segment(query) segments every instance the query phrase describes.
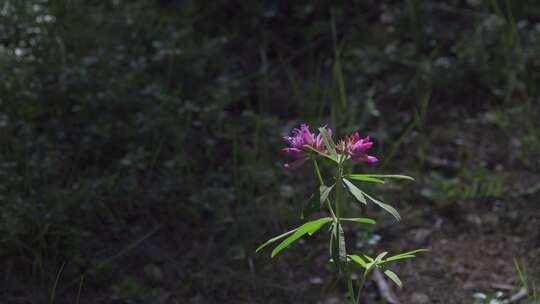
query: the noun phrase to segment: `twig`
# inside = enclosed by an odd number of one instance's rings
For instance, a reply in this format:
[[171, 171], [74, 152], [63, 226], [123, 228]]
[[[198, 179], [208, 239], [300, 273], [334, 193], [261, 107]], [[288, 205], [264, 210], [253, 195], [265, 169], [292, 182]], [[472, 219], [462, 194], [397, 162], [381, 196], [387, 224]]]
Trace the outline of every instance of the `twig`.
[[509, 303], [516, 303], [523, 299], [527, 297], [528, 293], [526, 288], [522, 287], [518, 292], [511, 297], [510, 296]]
[[515, 290], [515, 286], [509, 284], [499, 283], [491, 283], [490, 286], [496, 289], [501, 290], [508, 290], [510, 291]]
[[504, 304], [518, 303], [519, 302], [528, 296], [528, 293], [526, 288], [522, 287], [520, 290], [508, 299], [503, 300], [501, 303]]

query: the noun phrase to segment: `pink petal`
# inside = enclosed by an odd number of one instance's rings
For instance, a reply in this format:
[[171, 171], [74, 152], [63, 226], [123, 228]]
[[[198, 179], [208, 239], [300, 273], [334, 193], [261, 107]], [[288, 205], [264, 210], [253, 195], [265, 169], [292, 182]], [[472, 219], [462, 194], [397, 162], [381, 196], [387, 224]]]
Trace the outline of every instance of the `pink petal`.
[[283, 148], [282, 151], [286, 154], [295, 157], [301, 156], [305, 154], [306, 153], [302, 150], [298, 148]]
[[356, 150], [365, 151], [369, 149], [373, 146], [373, 143], [371, 142], [365, 142], [361, 140], [362, 141], [360, 141], [353, 145], [353, 149]]
[[301, 138], [303, 142], [303, 144], [313, 145], [315, 141], [314, 134], [311, 133], [309, 129], [309, 125], [305, 124], [301, 125]]
[[366, 161], [366, 162], [370, 163], [374, 163], [379, 161], [378, 160], [376, 157], [372, 156], [367, 156]]
[[330, 138], [331, 136], [332, 138], [333, 133], [332, 129], [328, 127], [325, 127], [327, 132]]
[[355, 154], [351, 155], [351, 160], [355, 161], [356, 162], [361, 162], [361, 161], [369, 163], [373, 163], [378, 162], [378, 159], [376, 157], [367, 155], [368, 154], [361, 153], [359, 154]]
[[321, 149], [323, 145], [323, 141], [321, 133], [320, 135], [319, 133], [316, 137], [315, 144], [315, 148], [320, 150]]

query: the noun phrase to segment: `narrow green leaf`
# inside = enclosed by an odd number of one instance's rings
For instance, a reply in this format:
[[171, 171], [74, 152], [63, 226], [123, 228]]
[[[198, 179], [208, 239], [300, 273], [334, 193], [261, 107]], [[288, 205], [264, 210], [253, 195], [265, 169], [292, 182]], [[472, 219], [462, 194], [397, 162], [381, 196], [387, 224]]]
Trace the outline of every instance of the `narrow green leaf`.
[[330, 231], [329, 246], [329, 254], [332, 258], [333, 254], [333, 249], [332, 251], [333, 246], [334, 234], [334, 229], [336, 222], [332, 222], [332, 224], [330, 226], [329, 233]]
[[382, 259], [389, 253], [387, 252], [383, 252], [379, 254], [375, 259], [375, 263], [377, 264], [382, 261]]
[[376, 200], [373, 201], [373, 202], [385, 210], [393, 216], [398, 221], [402, 220], [401, 219], [401, 216], [400, 216], [398, 211], [393, 207], [392, 206]]
[[340, 272], [344, 270], [344, 266], [347, 261], [347, 255], [346, 250], [344, 233], [342, 228], [340, 224], [334, 222], [332, 225], [331, 238], [330, 247], [332, 260], [336, 268], [336, 271]]
[[401, 218], [398, 211], [393, 207], [376, 199], [375, 199], [366, 193], [365, 192], [361, 192], [366, 196], [374, 203], [385, 210], [389, 213], [396, 218], [397, 221], [401, 220]]
[[322, 127], [318, 129], [322, 137], [326, 147], [330, 154], [330, 156], [332, 156], [337, 157], [337, 153], [335, 149], [335, 145], [332, 139], [329, 135], [325, 127]]
[[346, 263], [347, 261], [346, 245], [345, 240], [344, 232], [342, 227], [339, 223], [337, 224], [338, 228], [338, 234], [339, 254], [339, 258], [342, 263]]
[[371, 257], [365, 254], [362, 255], [370, 262], [374, 262], [375, 260]]
[[389, 278], [397, 285], [401, 288], [402, 287], [402, 283], [399, 277], [392, 271], [388, 269], [386, 269], [385, 271], [384, 269], [384, 274]]
[[298, 228], [292, 230], [275, 237], [270, 239], [263, 244], [259, 246], [256, 250], [256, 252], [258, 252], [265, 247], [270, 244], [291, 234], [295, 232]]
[[353, 261], [360, 265], [362, 267], [366, 269], [367, 269], [367, 264], [360, 256], [356, 255], [349, 255], [348, 257]]
[[353, 178], [353, 176], [357, 178], [363, 178], [363, 177], [379, 179], [400, 179], [413, 181], [416, 180], [412, 177], [404, 175], [389, 175], [371, 174], [352, 174], [348, 176], [351, 178]]
[[337, 272], [340, 272], [341, 266], [340, 260], [339, 257], [339, 240], [338, 242], [339, 237], [337, 223], [333, 221], [332, 225], [331, 234], [330, 251], [330, 255], [333, 261], [333, 263]]
[[319, 191], [320, 193], [320, 205], [324, 204], [324, 203], [327, 199], [331, 191], [335, 184], [329, 187], [325, 185], [320, 185]]
[[367, 176], [358, 174], [354, 174], [352, 175], [347, 175], [348, 178], [359, 181], [363, 181], [377, 183], [383, 184], [385, 183], [383, 180]]
[[310, 225], [307, 229], [307, 233], [311, 236], [321, 228], [321, 227], [329, 222], [333, 221], [333, 219], [329, 217], [325, 217], [318, 220], [312, 221], [313, 225]]
[[372, 225], [376, 224], [376, 221], [372, 219], [368, 218], [340, 218], [341, 221], [346, 221], [362, 223], [368, 224], [372, 224]]
[[415, 255], [405, 255], [401, 256], [396, 256], [390, 257], [383, 261], [384, 263], [394, 261], [405, 259], [414, 258], [417, 256]]
[[326, 218], [322, 218], [312, 221], [308, 222], [297, 228], [295, 232], [290, 236], [286, 239], [282, 241], [279, 245], [275, 247], [271, 254], [272, 258], [285, 248], [300, 238], [307, 233], [307, 234], [312, 235], [317, 231], [325, 224], [332, 221], [332, 218], [328, 217], [324, 217]]
[[412, 258], [416, 257], [416, 254], [421, 252], [425, 252], [429, 250], [426, 249], [419, 249], [407, 252], [406, 252], [392, 256], [386, 259], [385, 262], [395, 261], [396, 260]]
[[343, 180], [346, 185], [348, 188], [350, 193], [360, 202], [366, 205], [367, 203], [365, 196], [364, 196], [362, 191], [358, 188], [351, 182], [348, 180], [344, 178]]
[[415, 250], [414, 250], [398, 254], [399, 255], [395, 255], [393, 256], [409, 255], [413, 255], [417, 253], [430, 251], [427, 249], [417, 249]]

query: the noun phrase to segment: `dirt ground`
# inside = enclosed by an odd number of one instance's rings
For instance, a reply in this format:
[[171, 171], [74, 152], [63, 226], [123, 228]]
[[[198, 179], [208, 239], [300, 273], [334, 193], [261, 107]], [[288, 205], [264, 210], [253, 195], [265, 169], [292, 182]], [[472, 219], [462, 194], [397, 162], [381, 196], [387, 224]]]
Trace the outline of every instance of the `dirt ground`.
[[[402, 289], [391, 287], [399, 303], [475, 303], [474, 294], [481, 293], [490, 296], [499, 291], [503, 293], [502, 298], [508, 298], [518, 292], [521, 287], [514, 264], [514, 260], [523, 263], [527, 271], [530, 285], [540, 282], [540, 205], [532, 202], [513, 203], [509, 206], [496, 207], [488, 202], [471, 202], [458, 206], [452, 213], [456, 216], [448, 216], [448, 209], [442, 215], [430, 211], [426, 214], [420, 214], [421, 221], [415, 220], [414, 224], [405, 222], [400, 225], [390, 226], [379, 231], [382, 240], [378, 246], [383, 250], [398, 252], [404, 249], [428, 248], [430, 252], [419, 255], [416, 259], [398, 263], [391, 267], [401, 278], [404, 285]], [[343, 281], [338, 282], [340, 293], [336, 293], [336, 283], [330, 270], [324, 267], [325, 251], [320, 250], [321, 257], [316, 266], [321, 267], [319, 275], [314, 268], [310, 268], [311, 275], [306, 278], [306, 273], [296, 261], [291, 267], [299, 272], [280, 279], [275, 284], [283, 284], [284, 280], [291, 279], [287, 286], [302, 285], [307, 293], [318, 294], [314, 299], [323, 299], [316, 302], [321, 304], [344, 303], [346, 292]], [[373, 280], [367, 286], [366, 303], [386, 303], [381, 299], [378, 287]], [[288, 301], [285, 303], [312, 303], [299, 297], [296, 301]], [[308, 281], [307, 287], [297, 282], [301, 280]], [[277, 267], [288, 267], [281, 265]]]
[[[506, 181], [502, 192], [494, 196], [479, 196], [445, 203], [439, 199], [426, 199], [422, 194], [423, 182], [393, 190], [409, 193], [396, 206], [404, 217], [400, 223], [393, 223], [390, 216], [378, 213], [372, 215], [379, 221], [373, 232], [367, 236], [352, 226], [345, 227], [349, 251], [373, 250], [370, 254], [387, 251], [391, 254], [426, 247], [430, 252], [419, 254], [416, 259], [403, 261], [390, 267], [403, 280], [403, 288], [399, 289], [388, 283], [399, 303], [425, 304], [432, 303], [475, 303], [475, 294], [491, 295], [502, 291], [502, 299], [507, 299], [518, 292], [521, 286], [515, 267], [516, 260], [527, 270], [529, 284], [540, 288], [540, 202], [537, 197], [540, 187], [540, 176], [521, 167], [513, 173], [501, 173]], [[329, 304], [346, 303], [347, 289], [343, 279], [336, 280], [334, 271], [328, 261], [327, 236], [323, 229], [312, 237], [306, 237], [271, 260], [268, 248], [256, 255], [255, 249], [260, 243], [254, 239], [266, 239], [287, 229], [288, 225], [277, 218], [272, 228], [270, 220], [259, 226], [235, 224], [211, 216], [184, 221], [167, 220], [163, 226], [159, 216], [148, 217], [140, 213], [138, 224], [149, 228], [160, 226], [159, 230], [139, 244], [135, 250], [118, 260], [122, 273], [118, 273], [119, 278], [132, 277], [138, 284], [117, 282], [113, 279], [102, 284], [103, 290], [109, 290], [111, 286], [136, 300], [132, 303], [187, 304], [239, 303], [244, 304], [295, 304], [310, 303]], [[386, 303], [377, 284], [372, 280], [368, 280], [363, 304]], [[83, 303], [111, 303], [111, 297], [103, 292], [103, 297], [94, 297]], [[254, 212], [279, 214], [283, 208], [270, 211], [271, 206], [258, 205]], [[476, 151], [480, 154], [504, 152], [486, 144], [487, 150]], [[251, 237], [240, 238], [243, 243], [231, 236], [251, 233]], [[363, 247], [357, 244], [368, 239], [376, 241]], [[292, 218], [298, 215], [292, 210], [283, 218]], [[250, 227], [249, 231], [233, 231], [240, 227]], [[512, 159], [504, 165], [508, 168], [515, 166]], [[441, 153], [447, 151], [439, 144]], [[435, 152], [433, 157], [444, 158]]]
[[507, 297], [516, 293], [520, 287], [514, 263], [514, 259], [525, 265], [531, 283], [540, 279], [540, 210], [537, 203], [528, 202], [516, 203], [496, 210], [490, 202], [469, 202], [464, 206], [460, 206], [460, 216], [450, 218], [434, 216], [422, 225], [411, 228], [407, 239], [396, 239], [388, 245], [406, 246], [419, 239], [426, 238], [426, 246], [430, 252], [414, 260], [399, 265], [396, 269], [401, 275], [404, 283], [404, 288], [396, 293], [398, 298], [404, 303], [474, 303], [473, 296], [476, 293], [492, 294], [501, 290]]
[[[416, 204], [403, 213], [413, 215], [399, 224], [389, 224], [375, 231], [381, 240], [375, 247], [379, 251], [388, 251], [396, 253], [404, 250], [420, 248], [429, 248], [429, 252], [420, 255], [415, 259], [397, 263], [390, 268], [400, 275], [404, 285], [401, 290], [391, 285], [391, 289], [400, 303], [475, 303], [475, 294], [481, 293], [489, 297], [498, 292], [502, 292], [501, 299], [507, 299], [518, 292], [521, 286], [515, 266], [515, 260], [524, 266], [531, 286], [540, 284], [540, 204], [533, 199], [503, 203], [486, 199], [471, 200], [443, 208], [432, 208], [428, 205]], [[278, 259], [273, 259], [273, 264], [264, 265], [264, 271], [258, 270], [259, 280], [265, 280], [265, 290], [271, 289], [272, 300], [261, 302], [247, 300], [241, 303], [318, 303], [324, 304], [345, 303], [346, 291], [344, 281], [335, 282], [332, 271], [327, 264], [327, 253], [321, 236], [320, 249], [313, 252], [296, 248], [284, 254]], [[367, 283], [367, 292], [364, 303], [386, 303], [381, 297], [377, 284], [372, 280]], [[274, 297], [281, 294], [281, 302]], [[303, 293], [311, 295], [307, 300]], [[306, 240], [313, 246], [312, 240]], [[228, 303], [238, 303], [233, 300]]]

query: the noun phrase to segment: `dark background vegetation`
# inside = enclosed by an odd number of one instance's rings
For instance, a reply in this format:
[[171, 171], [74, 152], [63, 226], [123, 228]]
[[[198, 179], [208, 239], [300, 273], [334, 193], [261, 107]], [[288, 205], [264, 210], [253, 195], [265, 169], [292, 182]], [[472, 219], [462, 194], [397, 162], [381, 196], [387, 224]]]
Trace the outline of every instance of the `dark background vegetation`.
[[[540, 191], [540, 3], [534, 0], [350, 1], [28, 0], [1, 0], [0, 9], [0, 303], [244, 303], [338, 303], [345, 296], [344, 281], [336, 281], [328, 262], [324, 232], [270, 260], [268, 251], [256, 255], [253, 250], [266, 239], [300, 223], [299, 213], [317, 183], [309, 166], [292, 172], [282, 170], [281, 137], [300, 123], [332, 126], [338, 135], [356, 130], [375, 139], [373, 154], [382, 159], [376, 166], [357, 165], [355, 172], [402, 173], [416, 177], [416, 183], [392, 183], [371, 189], [401, 210], [403, 222], [395, 224], [390, 217], [375, 210], [369, 211], [380, 223], [373, 231], [348, 226], [349, 248], [371, 252], [431, 248], [431, 252], [395, 268], [404, 281], [404, 289], [395, 291], [402, 303], [484, 303], [473, 294], [493, 295], [501, 290], [506, 298], [526, 283], [516, 275], [515, 260], [527, 269], [529, 286], [540, 279], [540, 222], [538, 198]], [[367, 303], [381, 302], [376, 285], [368, 281]]]

